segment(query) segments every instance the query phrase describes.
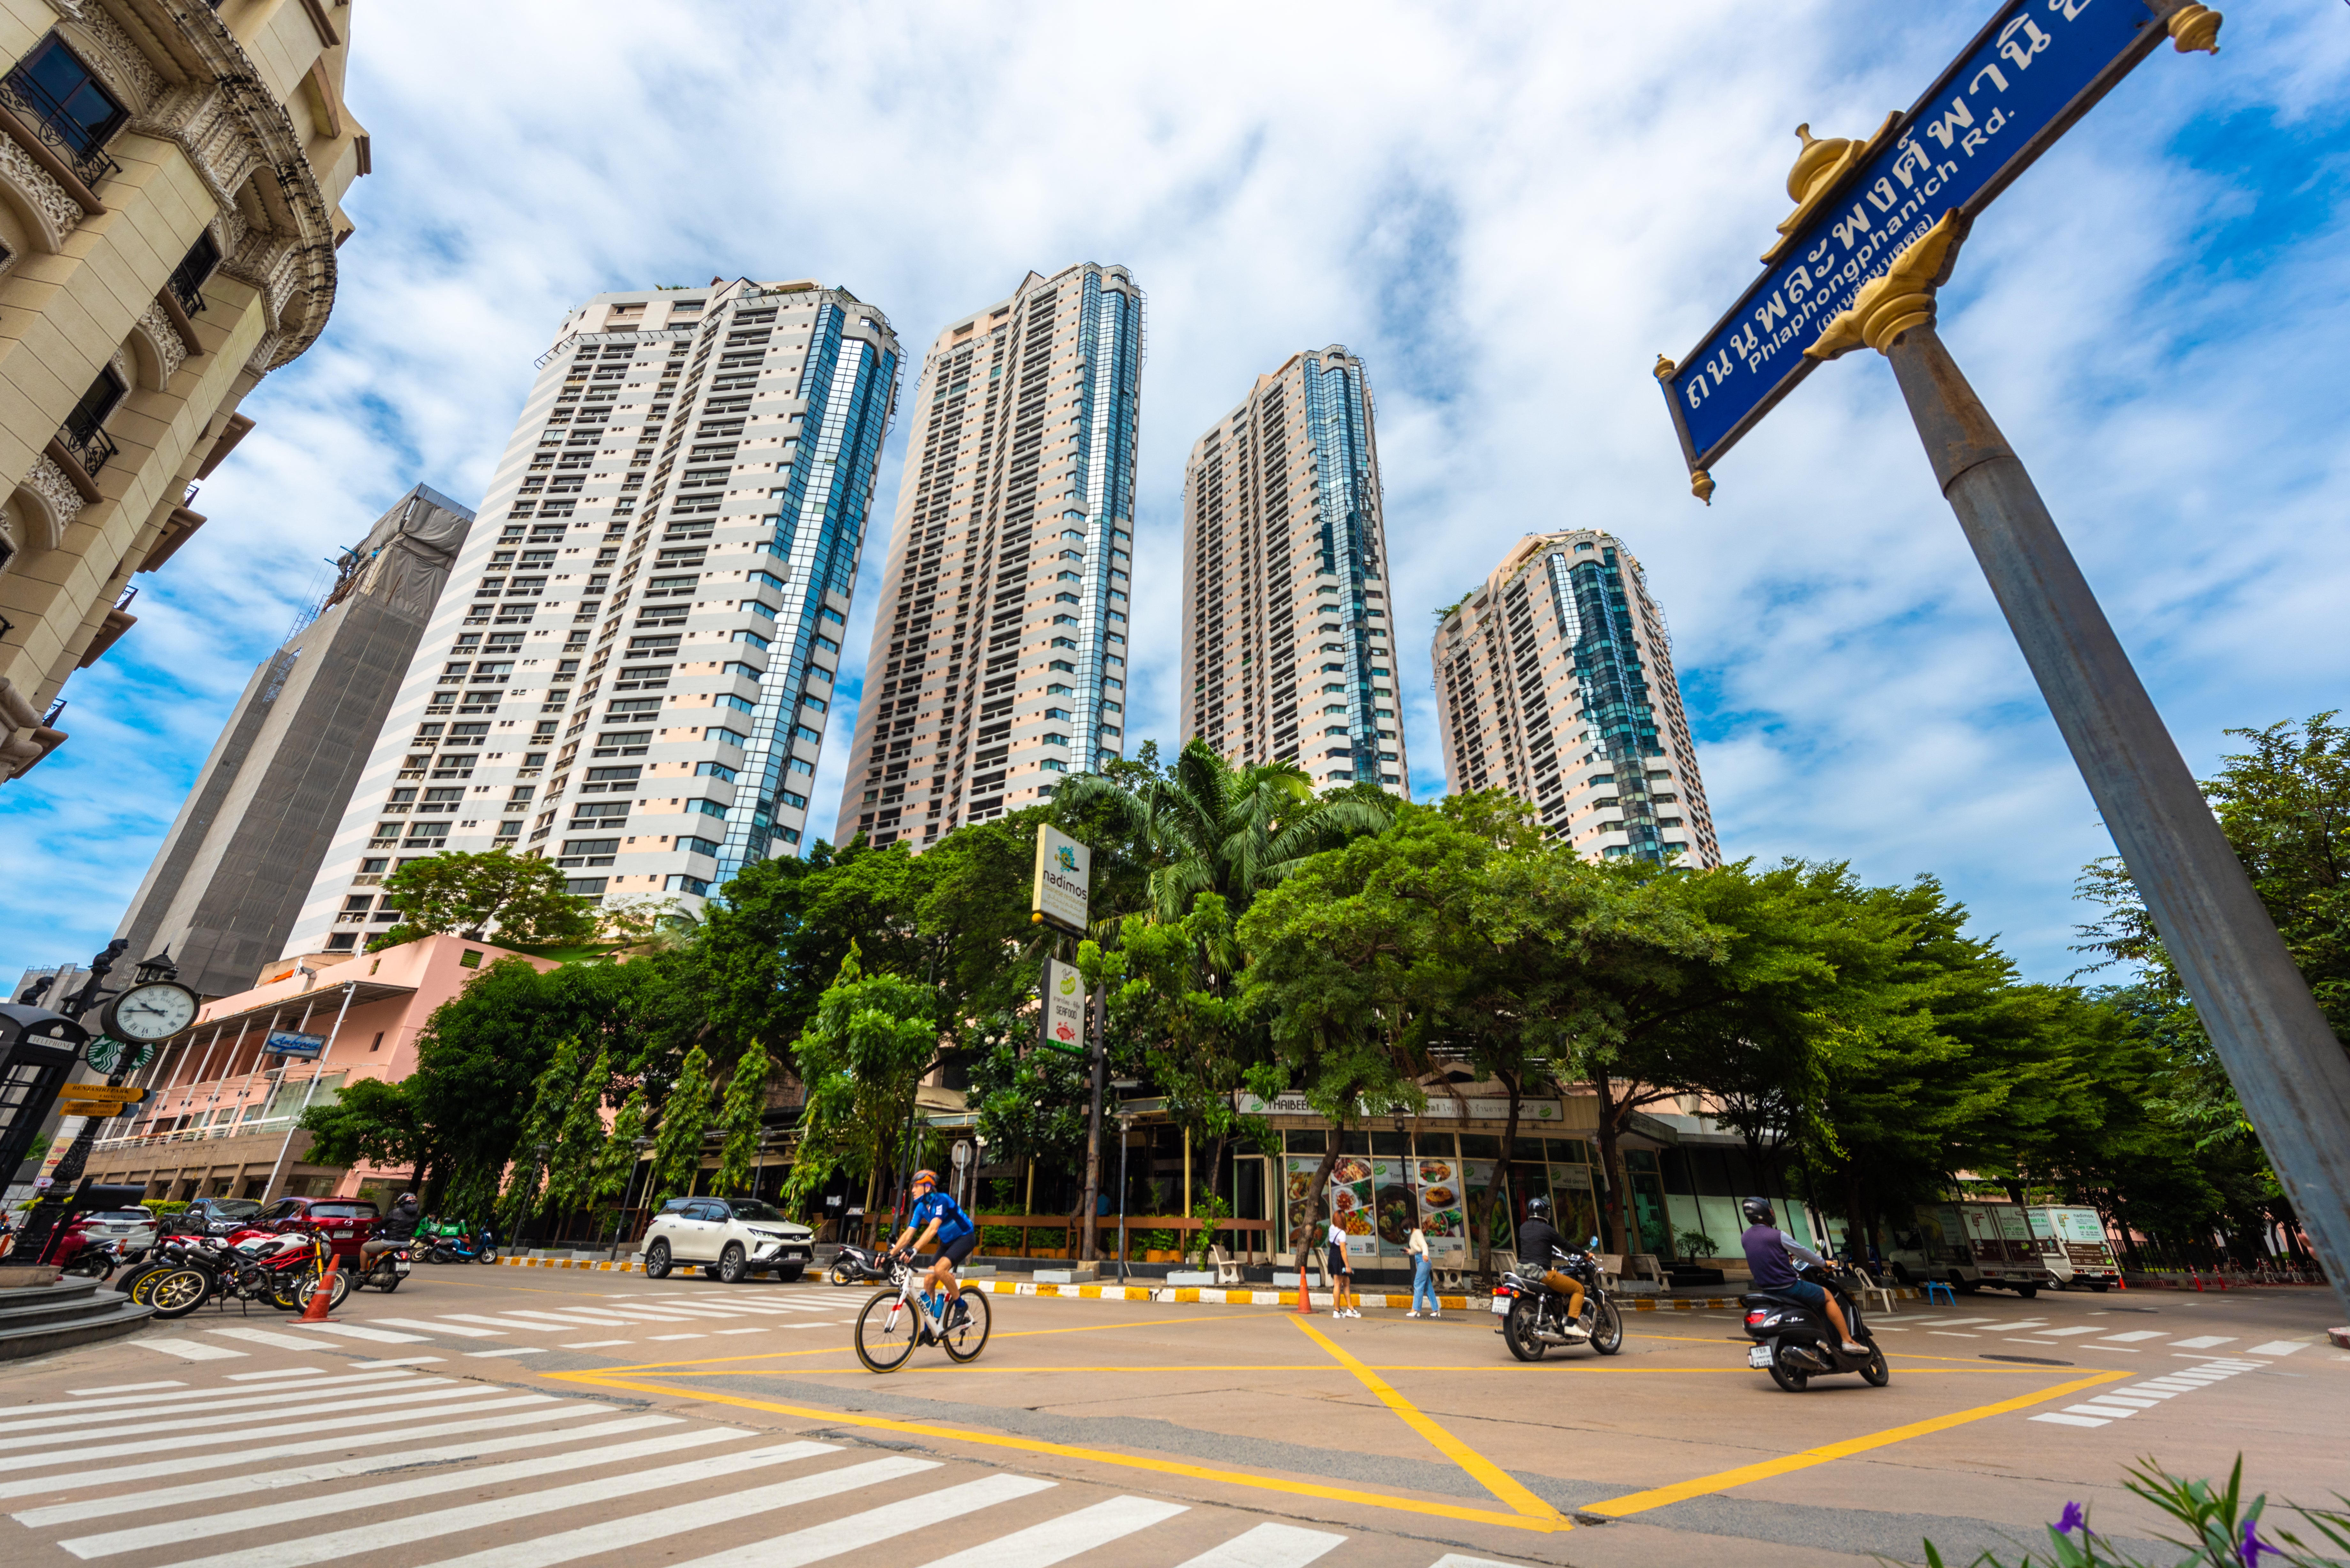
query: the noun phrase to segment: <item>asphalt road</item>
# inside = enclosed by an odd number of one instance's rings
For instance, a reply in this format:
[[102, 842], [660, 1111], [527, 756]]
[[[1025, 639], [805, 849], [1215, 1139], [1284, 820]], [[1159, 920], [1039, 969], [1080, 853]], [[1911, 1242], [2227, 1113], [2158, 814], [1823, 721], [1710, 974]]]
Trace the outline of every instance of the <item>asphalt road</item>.
[[0, 1561], [30, 1568], [101, 1561], [129, 1568], [285, 1568], [364, 1553], [372, 1568], [515, 1568], [659, 1561], [682, 1568], [768, 1568], [828, 1560], [1032, 1568], [1060, 1562], [1195, 1568], [1471, 1568], [1480, 1563], [1847, 1563], [1921, 1560], [1928, 1537], [1952, 1561], [2040, 1540], [2068, 1501], [2085, 1503], [2102, 1533], [2145, 1548], [2165, 1525], [2121, 1487], [2130, 1463], [2149, 1456], [2178, 1473], [2223, 1476], [2241, 1451], [2251, 1490], [2330, 1502], [2350, 1440], [2350, 1358], [2323, 1341], [2329, 1301], [2317, 1291], [1971, 1297], [1877, 1319], [1894, 1377], [1883, 1390], [1841, 1376], [1789, 1396], [1747, 1367], [1735, 1312], [1634, 1314], [1621, 1356], [1556, 1351], [1532, 1366], [1511, 1360], [1483, 1314], [1430, 1322], [1381, 1311], [1347, 1321], [1254, 1307], [993, 1296], [993, 1338], [969, 1366], [926, 1348], [888, 1377], [865, 1372], [849, 1348], [852, 1321], [872, 1289], [456, 1266], [419, 1269], [396, 1295], [360, 1294], [323, 1328], [232, 1308], [7, 1368], [0, 1400]]

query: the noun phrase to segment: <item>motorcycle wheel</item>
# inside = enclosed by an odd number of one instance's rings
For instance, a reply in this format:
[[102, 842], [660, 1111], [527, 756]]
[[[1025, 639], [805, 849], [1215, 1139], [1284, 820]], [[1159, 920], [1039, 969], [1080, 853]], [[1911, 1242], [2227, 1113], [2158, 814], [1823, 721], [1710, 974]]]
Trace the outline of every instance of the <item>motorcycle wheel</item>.
[[113, 1288], [137, 1304], [148, 1304], [140, 1293], [153, 1277], [166, 1271], [169, 1266], [160, 1263], [143, 1263], [126, 1272], [121, 1282]]
[[1523, 1363], [1541, 1360], [1548, 1346], [1534, 1336], [1537, 1310], [1534, 1298], [1526, 1293], [1513, 1298], [1510, 1310], [1504, 1316], [1503, 1329], [1505, 1343], [1513, 1356]]
[[671, 1269], [671, 1251], [666, 1241], [656, 1240], [646, 1251], [642, 1272], [646, 1278], [654, 1280], [666, 1279]]
[[[352, 1276], [338, 1270], [332, 1278], [332, 1287], [328, 1301], [328, 1311], [339, 1310], [348, 1299], [352, 1288]], [[325, 1282], [322, 1276], [311, 1276], [301, 1281], [296, 1291], [297, 1305], [305, 1310]]]
[[1792, 1393], [1805, 1392], [1808, 1383], [1808, 1374], [1783, 1366], [1777, 1348], [1774, 1345], [1772, 1363], [1769, 1369], [1772, 1378], [1783, 1390]]
[[162, 1269], [141, 1282], [147, 1293], [142, 1303], [154, 1307], [153, 1316], [160, 1320], [176, 1319], [192, 1312], [209, 1298], [213, 1283], [209, 1276], [192, 1265]]
[[1865, 1381], [1873, 1386], [1883, 1387], [1889, 1384], [1889, 1369], [1882, 1350], [1875, 1350], [1866, 1365], [1860, 1369]]
[[484, 1250], [474, 1261], [484, 1265], [493, 1265], [496, 1263], [498, 1256], [494, 1247]]
[[1611, 1355], [1618, 1354], [1623, 1346], [1623, 1327], [1619, 1313], [1613, 1301], [1602, 1300], [1595, 1313], [1590, 1341], [1592, 1346], [1599, 1355]]
[[831, 1283], [837, 1287], [845, 1287], [855, 1282], [854, 1273], [846, 1262], [837, 1262], [830, 1270], [827, 1276]]
[[301, 1303], [295, 1293], [297, 1287], [295, 1282], [280, 1277], [273, 1277], [265, 1287], [268, 1304], [276, 1310], [288, 1313], [299, 1310]]

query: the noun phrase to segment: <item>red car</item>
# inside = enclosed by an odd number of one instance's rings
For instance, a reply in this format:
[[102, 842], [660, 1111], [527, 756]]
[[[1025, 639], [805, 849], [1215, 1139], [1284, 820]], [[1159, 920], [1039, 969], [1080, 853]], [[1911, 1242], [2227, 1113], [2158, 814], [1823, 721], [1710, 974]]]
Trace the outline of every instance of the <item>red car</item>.
[[320, 1235], [345, 1267], [359, 1263], [362, 1247], [376, 1227], [378, 1210], [372, 1202], [349, 1199], [292, 1197], [274, 1201], [246, 1221], [253, 1228], [279, 1232], [304, 1231]]

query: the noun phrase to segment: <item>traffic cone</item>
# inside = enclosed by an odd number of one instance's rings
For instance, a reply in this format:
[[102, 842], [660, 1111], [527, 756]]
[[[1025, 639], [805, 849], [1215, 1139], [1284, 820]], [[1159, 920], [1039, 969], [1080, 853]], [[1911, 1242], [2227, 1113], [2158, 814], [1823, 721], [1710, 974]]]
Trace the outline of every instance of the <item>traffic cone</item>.
[[321, 1323], [328, 1321], [328, 1314], [333, 1296], [333, 1284], [337, 1274], [338, 1261], [338, 1255], [329, 1250], [327, 1267], [319, 1277], [318, 1284], [307, 1303], [299, 1323]]

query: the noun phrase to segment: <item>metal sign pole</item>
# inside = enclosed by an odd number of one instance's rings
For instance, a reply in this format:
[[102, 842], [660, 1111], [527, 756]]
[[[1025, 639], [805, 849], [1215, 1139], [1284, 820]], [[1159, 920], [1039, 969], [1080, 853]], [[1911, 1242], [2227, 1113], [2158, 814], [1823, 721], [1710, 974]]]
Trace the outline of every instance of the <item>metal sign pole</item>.
[[1101, 1153], [1107, 1069], [1107, 1043], [1103, 1024], [1107, 992], [1097, 990], [1092, 1000], [1093, 1025], [1090, 1100], [1079, 1260], [1095, 1261], [1098, 1254], [1097, 1220], [1099, 1203]]
[[1929, 318], [1883, 345], [1939, 480], [2246, 1110], [2344, 1307], [2350, 1306], [2350, 1064], [2163, 723], [2032, 481], [1936, 333]]

